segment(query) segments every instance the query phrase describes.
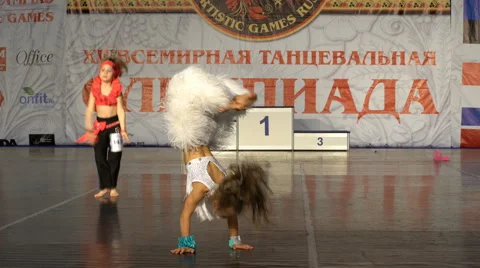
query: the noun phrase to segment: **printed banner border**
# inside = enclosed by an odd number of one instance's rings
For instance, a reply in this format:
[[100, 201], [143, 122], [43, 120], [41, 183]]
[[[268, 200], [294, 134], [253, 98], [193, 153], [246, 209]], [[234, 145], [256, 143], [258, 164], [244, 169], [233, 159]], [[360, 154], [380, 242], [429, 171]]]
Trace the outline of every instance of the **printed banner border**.
[[67, 13], [120, 13], [180, 13], [178, 12], [187, 13], [195, 13], [195, 11], [189, 0], [136, 0], [67, 0]]
[[[450, 14], [451, 8], [450, 0], [323, 0], [326, 1], [320, 13], [340, 14], [349, 14], [353, 13], [360, 14], [367, 14], [390, 13], [403, 14], [410, 13], [414, 14], [423, 13], [446, 13]], [[67, 13], [88, 13], [92, 12], [99, 13], [177, 13], [181, 12], [186, 13], [196, 13], [194, 8], [190, 0], [67, 0]]]

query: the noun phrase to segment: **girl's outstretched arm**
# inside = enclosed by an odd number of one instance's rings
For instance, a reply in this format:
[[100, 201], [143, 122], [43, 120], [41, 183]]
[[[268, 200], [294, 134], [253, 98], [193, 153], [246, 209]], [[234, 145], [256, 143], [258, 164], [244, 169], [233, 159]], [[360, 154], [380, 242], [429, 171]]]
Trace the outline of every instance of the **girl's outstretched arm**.
[[79, 142], [86, 142], [91, 145], [95, 144], [96, 138], [94, 134], [94, 128], [92, 120], [92, 115], [94, 114], [95, 110], [95, 99], [92, 93], [93, 92], [90, 92], [89, 97], [88, 104], [85, 111], [85, 120], [84, 125], [85, 123], [86, 134], [81, 137], [76, 141]]
[[181, 236], [178, 240], [178, 248], [171, 250], [171, 253], [176, 254], [191, 253], [195, 253], [196, 245], [194, 237], [190, 235], [190, 219], [198, 204], [205, 196], [209, 189], [204, 185], [198, 182], [194, 182], [192, 191], [185, 200], [184, 207], [181, 213], [180, 220], [180, 226]]
[[126, 131], [126, 119], [124, 106], [123, 101], [123, 97], [121, 94], [118, 98], [117, 96], [117, 114], [119, 119], [121, 130], [121, 135], [124, 142], [129, 143], [129, 140], [128, 135]]
[[247, 110], [252, 104], [256, 102], [257, 98], [257, 97], [256, 93], [246, 93], [244, 94], [235, 96], [231, 101], [228, 107], [221, 108], [220, 107], [219, 112], [225, 112], [229, 110]]
[[241, 241], [239, 234], [238, 227], [238, 220], [237, 215], [232, 215], [234, 216], [229, 216], [227, 219], [228, 227], [230, 236], [229, 245], [232, 249], [240, 249], [249, 250], [253, 249], [253, 247], [247, 244], [243, 244]]
[[89, 131], [93, 130], [92, 115], [94, 114], [95, 106], [95, 99], [92, 92], [90, 92], [88, 102], [88, 104], [85, 111], [85, 127], [87, 131]]

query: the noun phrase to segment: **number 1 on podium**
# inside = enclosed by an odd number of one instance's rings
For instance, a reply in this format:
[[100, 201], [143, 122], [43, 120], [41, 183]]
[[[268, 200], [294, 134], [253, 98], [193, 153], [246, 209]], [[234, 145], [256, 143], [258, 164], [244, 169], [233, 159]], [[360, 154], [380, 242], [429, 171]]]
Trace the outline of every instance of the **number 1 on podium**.
[[265, 126], [265, 131], [264, 129], [265, 135], [265, 136], [269, 136], [269, 117], [268, 115], [264, 117], [260, 122], [260, 124], [264, 124]]
[[293, 107], [256, 107], [248, 110], [246, 116], [239, 118], [239, 150], [293, 150]]

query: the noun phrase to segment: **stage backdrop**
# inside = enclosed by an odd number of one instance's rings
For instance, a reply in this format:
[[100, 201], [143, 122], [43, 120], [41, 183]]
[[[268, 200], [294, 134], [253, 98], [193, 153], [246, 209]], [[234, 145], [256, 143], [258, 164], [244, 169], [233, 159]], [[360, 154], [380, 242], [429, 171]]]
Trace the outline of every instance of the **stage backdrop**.
[[64, 98], [70, 93], [65, 87], [66, 70], [62, 67], [64, 54], [65, 38], [64, 32], [66, 13], [66, 0], [29, 0], [7, 1], [0, 0], [0, 140], [0, 146], [12, 144], [29, 144], [29, 134], [54, 134], [59, 143], [70, 143], [71, 139], [65, 137], [65, 132], [67, 109], [64, 103]]
[[[476, 34], [463, 35], [463, 29], [476, 26], [465, 22], [476, 18], [476, 13], [463, 15], [463, 0], [443, 0], [231, 0], [219, 1], [197, 0], [147, 0], [143, 1], [125, 0], [114, 1], [100, 0], [40, 1], [27, 0], [23, 1], [1, 1], [0, 33], [13, 38], [0, 40], [0, 61], [0, 104], [0, 138], [15, 139], [18, 144], [29, 144], [28, 134], [55, 134], [56, 144], [72, 144], [84, 131], [84, 116], [90, 81], [98, 73], [98, 65], [102, 58], [114, 54], [128, 62], [129, 72], [122, 77], [127, 110], [127, 124], [133, 142], [148, 145], [167, 145], [160, 100], [165, 97], [166, 85], [172, 75], [192, 64], [202, 66], [212, 73], [222, 73], [240, 81], [259, 95], [259, 106], [295, 106], [295, 130], [350, 130], [352, 146], [433, 147], [471, 147], [476, 145], [463, 139], [461, 132], [463, 116], [475, 122], [478, 113], [473, 109], [463, 115], [465, 92], [461, 92], [464, 62], [458, 54], [465, 40], [476, 40]], [[40, 46], [40, 56], [31, 58], [41, 60], [52, 54], [49, 65], [22, 65], [21, 51], [30, 43], [29, 51]], [[21, 101], [29, 100], [35, 104], [26, 111]], [[44, 15], [24, 15], [24, 22], [18, 12]], [[480, 99], [476, 90], [469, 98]], [[470, 134], [474, 141], [480, 135]], [[20, 11], [28, 7], [36, 11]]]

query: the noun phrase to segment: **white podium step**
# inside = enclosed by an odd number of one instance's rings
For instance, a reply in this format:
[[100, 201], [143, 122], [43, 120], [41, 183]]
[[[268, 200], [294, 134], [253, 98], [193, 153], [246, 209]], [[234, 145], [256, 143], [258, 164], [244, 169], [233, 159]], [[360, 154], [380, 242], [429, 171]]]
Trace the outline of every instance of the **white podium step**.
[[292, 150], [294, 141], [293, 134], [293, 107], [287, 106], [289, 107], [256, 107], [248, 109], [246, 116], [238, 118], [238, 150], [242, 151], [245, 150], [251, 151], [260, 150]]
[[350, 131], [294, 131], [294, 150], [297, 151], [349, 151], [349, 141]]

